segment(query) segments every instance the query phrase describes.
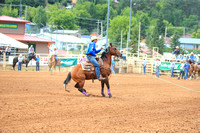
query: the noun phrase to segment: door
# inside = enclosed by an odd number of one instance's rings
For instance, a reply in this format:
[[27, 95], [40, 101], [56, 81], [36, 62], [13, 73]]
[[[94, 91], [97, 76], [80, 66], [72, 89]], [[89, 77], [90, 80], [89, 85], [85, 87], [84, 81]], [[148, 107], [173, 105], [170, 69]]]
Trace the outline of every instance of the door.
[[31, 45], [33, 46], [35, 54], [36, 52], [36, 45], [35, 44], [28, 44], [28, 49], [29, 49]]

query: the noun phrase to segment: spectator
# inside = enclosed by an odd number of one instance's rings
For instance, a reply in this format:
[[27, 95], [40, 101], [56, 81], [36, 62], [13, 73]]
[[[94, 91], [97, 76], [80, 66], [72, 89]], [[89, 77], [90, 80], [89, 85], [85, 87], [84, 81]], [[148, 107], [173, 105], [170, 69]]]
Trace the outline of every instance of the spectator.
[[49, 50], [49, 54], [52, 54], [53, 52], [52, 46], [50, 46], [52, 45], [48, 46]]
[[184, 61], [182, 59], [181, 62], [180, 71], [178, 79], [182, 78], [183, 79], [185, 73], [184, 70]]
[[183, 55], [181, 53], [179, 59], [182, 60], [183, 60]]
[[178, 60], [179, 58], [180, 51], [178, 46], [176, 46], [176, 48], [174, 52], [172, 53], [175, 54], [175, 59]]
[[159, 67], [161, 64], [160, 60], [158, 59], [160, 58], [157, 58], [155, 63], [155, 67], [156, 75], [159, 79]]
[[143, 68], [144, 74], [146, 74], [146, 67], [147, 63], [144, 57], [143, 61], [144, 60], [142, 64]]
[[183, 59], [185, 62], [187, 59], [187, 55], [185, 53]]
[[185, 74], [184, 79], [187, 80], [188, 75], [190, 67], [189, 61], [188, 59], [184, 65], [183, 70], [184, 68]]
[[110, 68], [113, 74], [115, 74], [114, 68], [115, 64], [115, 61], [113, 60], [111, 60], [111, 68]]
[[34, 50], [33, 45], [31, 45], [28, 52], [30, 57], [31, 54], [34, 55]]
[[84, 63], [86, 60], [85, 56], [83, 55], [79, 62], [82, 63]]
[[200, 54], [198, 54], [198, 59], [197, 64], [200, 65]]
[[173, 59], [171, 61], [171, 67], [170, 65], [171, 69], [171, 77], [174, 77], [173, 71], [174, 73], [175, 63]]
[[6, 55], [10, 55], [11, 51], [10, 45], [9, 47], [8, 45], [5, 51]]
[[124, 54], [122, 50], [121, 52], [123, 61], [124, 60], [126, 60], [126, 56]]
[[3, 53], [3, 49], [4, 48], [0, 47], [0, 55], [4, 54]]
[[189, 58], [190, 59], [194, 60], [194, 56], [192, 51], [191, 54]]
[[196, 62], [197, 64], [197, 57], [198, 56], [194, 55], [194, 60], [193, 58], [195, 64]]
[[36, 60], [36, 71], [39, 71], [39, 63], [40, 59], [39, 55], [37, 55]]
[[23, 59], [22, 54], [20, 54], [18, 58], [18, 71], [21, 71], [22, 62], [24, 58]]

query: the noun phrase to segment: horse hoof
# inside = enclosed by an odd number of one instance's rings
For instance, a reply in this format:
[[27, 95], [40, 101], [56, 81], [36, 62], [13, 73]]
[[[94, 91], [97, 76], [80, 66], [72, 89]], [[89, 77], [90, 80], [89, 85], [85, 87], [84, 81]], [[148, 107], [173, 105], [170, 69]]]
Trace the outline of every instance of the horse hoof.
[[71, 91], [66, 89], [66, 84], [64, 84], [64, 87], [65, 91], [69, 92]]
[[110, 93], [109, 98], [112, 98], [112, 95]]
[[104, 93], [101, 93], [103, 97], [106, 97]]

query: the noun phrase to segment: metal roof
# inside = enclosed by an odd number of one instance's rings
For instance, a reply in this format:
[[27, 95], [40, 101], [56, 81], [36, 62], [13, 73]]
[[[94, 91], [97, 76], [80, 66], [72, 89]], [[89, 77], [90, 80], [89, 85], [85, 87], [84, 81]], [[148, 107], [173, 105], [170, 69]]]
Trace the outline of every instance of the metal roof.
[[46, 43], [50, 42], [51, 43], [56, 43], [53, 41], [44, 39], [33, 36], [18, 34], [4, 34], [10, 37], [15, 39], [16, 40], [24, 42], [42, 42]]
[[179, 40], [181, 44], [200, 44], [200, 39], [194, 38], [180, 38]]
[[21, 19], [8, 16], [0, 16], [0, 22], [11, 22], [24, 23], [30, 23], [30, 21], [24, 20]]

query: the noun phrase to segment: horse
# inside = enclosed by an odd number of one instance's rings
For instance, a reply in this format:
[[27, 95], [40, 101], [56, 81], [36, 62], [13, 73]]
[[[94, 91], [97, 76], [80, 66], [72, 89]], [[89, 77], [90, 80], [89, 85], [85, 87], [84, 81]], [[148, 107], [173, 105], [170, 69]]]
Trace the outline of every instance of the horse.
[[48, 63], [49, 69], [50, 71], [51, 69], [51, 75], [54, 68], [55, 70], [57, 65], [58, 67], [59, 65], [59, 73], [60, 71], [61, 63], [60, 59], [58, 59], [58, 63], [56, 63], [56, 60], [54, 55], [51, 55], [51, 56]]
[[189, 80], [191, 80], [193, 78], [197, 79], [198, 76], [196, 78], [196, 72], [197, 74], [198, 75], [200, 67], [199, 69], [199, 65], [195, 64], [197, 63], [193, 63], [191, 64], [190, 65], [189, 76], [190, 76]]
[[[97, 79], [96, 73], [93, 64], [90, 65], [94, 68], [89, 71], [87, 71], [83, 70], [82, 65], [83, 64], [78, 64], [72, 68], [71, 72], [69, 72], [67, 77], [64, 82], [64, 87], [65, 91], [70, 92], [70, 91], [66, 89], [66, 85], [68, 84], [71, 79], [73, 79], [76, 83], [74, 87], [78, 89], [78, 90], [86, 96], [90, 96], [83, 87], [84, 87], [85, 81], [86, 80], [91, 80]], [[102, 86], [101, 93], [103, 97], [105, 97], [104, 90], [104, 84], [106, 84], [108, 91], [109, 98], [113, 97], [112, 96], [110, 90], [109, 80], [108, 77], [111, 73], [110, 66], [111, 68], [111, 56], [113, 55], [118, 57], [122, 57], [122, 55], [120, 51], [116, 49], [116, 47], [111, 44], [109, 45], [111, 46], [106, 47], [105, 51], [102, 53], [101, 58], [100, 57], [98, 61], [100, 64], [100, 71], [103, 77], [105, 77], [105, 80], [101, 81], [101, 88]]]
[[[31, 62], [29, 61], [33, 59], [36, 60], [36, 58], [35, 54], [30, 54], [29, 56], [25, 56], [25, 58], [22, 63], [22, 64], [26, 64], [26, 72], [28, 69], [28, 63]], [[14, 57], [16, 58], [13, 58], [13, 69], [15, 72], [15, 68], [17, 61], [18, 63], [18, 57]], [[26, 59], [26, 57], [27, 57], [27, 58]]]

